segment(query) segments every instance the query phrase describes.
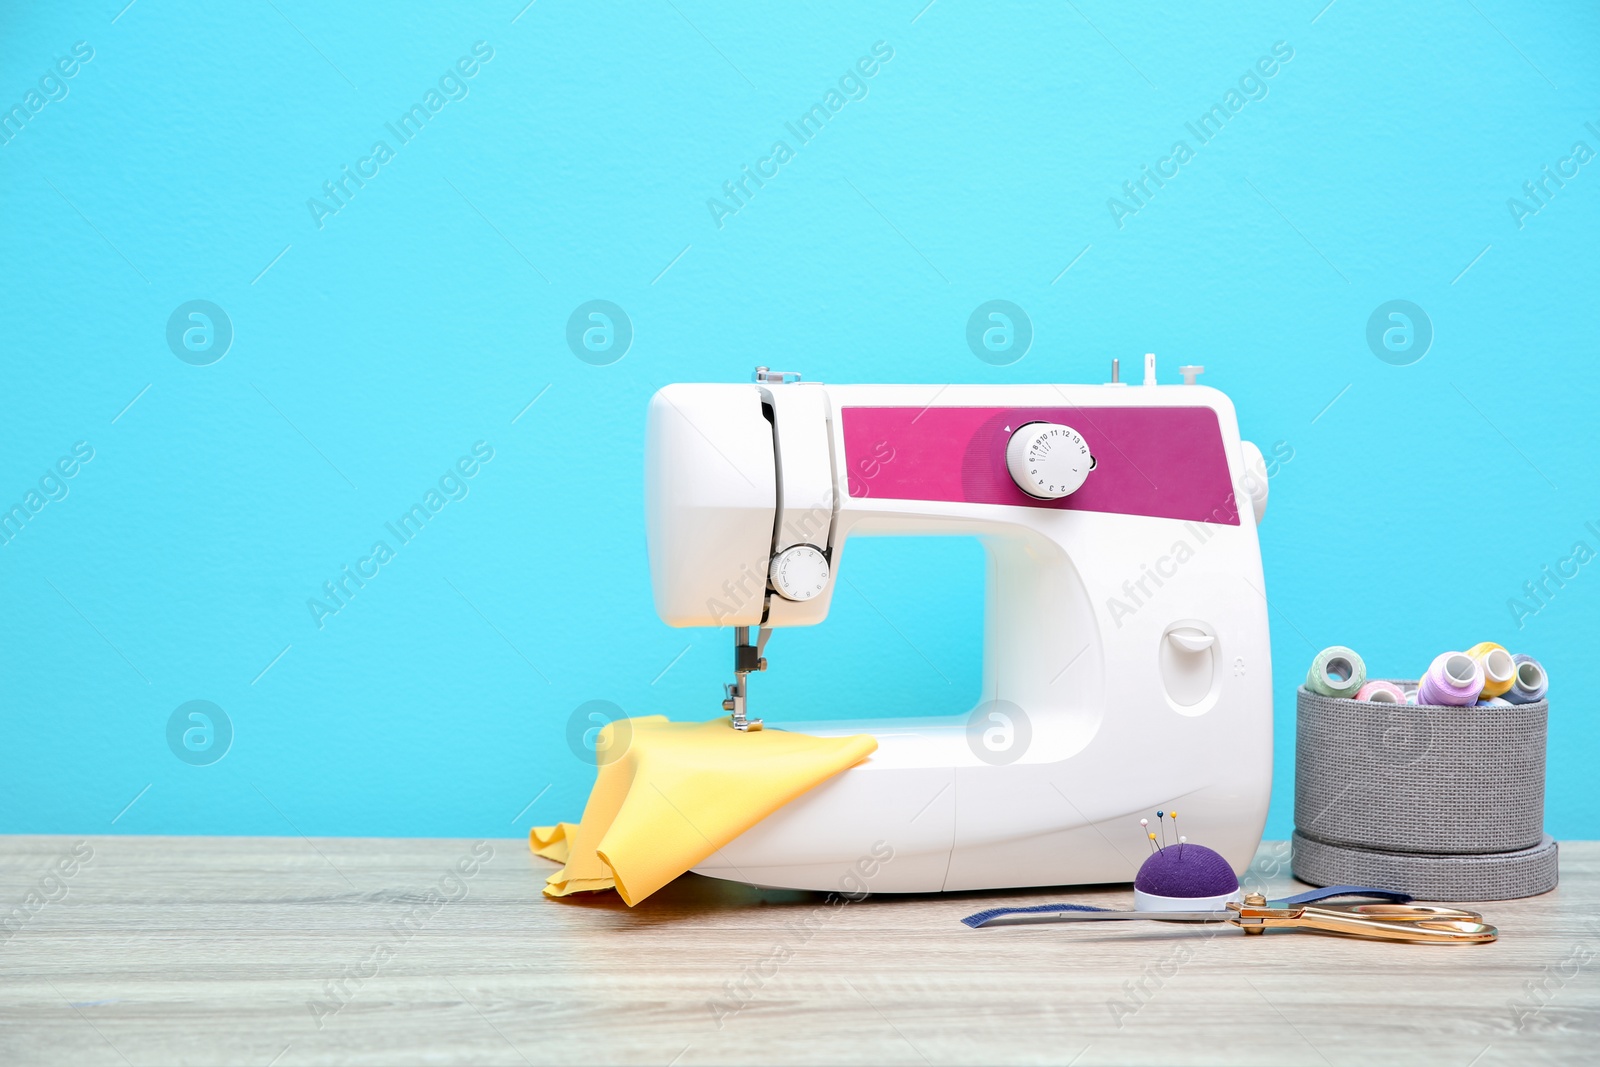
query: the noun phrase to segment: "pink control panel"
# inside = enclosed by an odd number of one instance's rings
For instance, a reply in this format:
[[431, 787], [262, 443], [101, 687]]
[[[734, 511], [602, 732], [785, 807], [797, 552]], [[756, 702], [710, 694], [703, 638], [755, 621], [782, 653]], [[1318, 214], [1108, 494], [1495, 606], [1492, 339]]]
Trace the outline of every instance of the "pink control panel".
[[[843, 407], [841, 413], [850, 496], [1010, 505], [1134, 515], [1239, 525], [1239, 513], [1216, 413], [1210, 407], [1063, 407]], [[1040, 421], [1071, 426], [1083, 435], [1097, 464], [1082, 488], [1060, 500], [1041, 500], [1019, 490], [1006, 468], [1006, 448], [1012, 433], [1025, 423]]]

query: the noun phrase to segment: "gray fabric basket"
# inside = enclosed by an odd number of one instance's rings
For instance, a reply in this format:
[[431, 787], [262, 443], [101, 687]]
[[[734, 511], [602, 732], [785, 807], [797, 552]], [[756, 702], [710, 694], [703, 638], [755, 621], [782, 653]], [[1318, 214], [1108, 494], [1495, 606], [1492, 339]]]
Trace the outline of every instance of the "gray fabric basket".
[[[1384, 852], [1447, 856], [1505, 853], [1537, 848], [1542, 842], [1548, 701], [1513, 706], [1473, 707], [1390, 705], [1320, 696], [1300, 687], [1297, 702], [1295, 817], [1297, 836], [1320, 844]], [[1490, 899], [1482, 894], [1462, 899]]]
[[1446, 856], [1359, 849], [1321, 843], [1296, 832], [1292, 846], [1292, 868], [1296, 878], [1313, 885], [1363, 885], [1406, 892], [1424, 901], [1486, 901], [1515, 899], [1551, 891], [1558, 883], [1558, 844], [1547, 835], [1533, 848], [1501, 853]]

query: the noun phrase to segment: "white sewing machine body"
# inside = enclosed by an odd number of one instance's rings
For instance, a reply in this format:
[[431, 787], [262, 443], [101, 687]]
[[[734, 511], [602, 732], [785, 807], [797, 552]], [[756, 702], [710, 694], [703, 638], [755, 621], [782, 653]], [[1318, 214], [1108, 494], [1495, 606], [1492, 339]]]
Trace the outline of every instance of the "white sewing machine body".
[[[1187, 838], [1217, 850], [1240, 872], [1253, 858], [1266, 819], [1272, 770], [1272, 696], [1267, 610], [1256, 524], [1265, 503], [1265, 473], [1256, 447], [1240, 439], [1232, 403], [1217, 390], [1195, 385], [823, 385], [759, 375], [755, 384], [675, 384], [658, 391], [649, 408], [646, 450], [647, 524], [656, 607], [669, 625], [762, 628], [810, 625], [825, 619], [850, 537], [863, 535], [973, 535], [988, 553], [981, 704], [967, 717], [808, 722], [786, 717], [772, 726], [819, 734], [871, 733], [880, 744], [873, 756], [771, 815], [695, 869], [702, 874], [770, 887], [918, 892], [1131, 881], [1148, 851], [1137, 821], [1162, 807], [1179, 809]], [[1047, 465], [1037, 484], [1057, 468], [1082, 485], [1061, 498], [1040, 498], [1018, 484]]]

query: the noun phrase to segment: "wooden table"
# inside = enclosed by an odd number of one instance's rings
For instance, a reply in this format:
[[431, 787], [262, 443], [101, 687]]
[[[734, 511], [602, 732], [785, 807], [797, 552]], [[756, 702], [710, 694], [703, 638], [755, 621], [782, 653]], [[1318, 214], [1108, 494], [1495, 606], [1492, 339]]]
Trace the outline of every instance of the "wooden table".
[[[1561, 888], [1540, 898], [1481, 906], [1503, 937], [1486, 947], [1411, 946], [1197, 927], [964, 928], [957, 918], [996, 903], [1070, 900], [1129, 906], [1128, 888], [884, 898], [830, 905], [818, 894], [764, 892], [688, 875], [632, 911], [610, 894], [553, 902], [538, 893], [551, 864], [530, 855], [524, 841], [15, 837], [0, 839], [0, 908], [17, 908], [0, 931], [0, 1064], [468, 1064], [951, 1063], [1505, 1064], [1597, 1062], [1600, 1050], [1600, 842], [1564, 844]], [[1246, 881], [1279, 893], [1290, 888], [1286, 843], [1266, 843]]]

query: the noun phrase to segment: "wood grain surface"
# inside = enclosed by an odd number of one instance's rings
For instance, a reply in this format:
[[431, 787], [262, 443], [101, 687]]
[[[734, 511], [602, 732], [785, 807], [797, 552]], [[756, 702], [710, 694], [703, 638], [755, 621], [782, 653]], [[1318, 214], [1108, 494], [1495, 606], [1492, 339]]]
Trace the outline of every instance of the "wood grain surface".
[[[1232, 928], [1157, 926], [967, 929], [957, 919], [993, 904], [1063, 901], [1131, 906], [1129, 887], [827, 901], [816, 893], [766, 892], [688, 875], [631, 911], [610, 893], [554, 902], [538, 892], [552, 864], [530, 855], [525, 841], [117, 837], [0, 837], [0, 1064], [635, 1064], [840, 1063], [861, 1064], [1447, 1064], [1458, 1065], [1600, 1062], [1600, 842], [1563, 844], [1561, 887], [1539, 898], [1480, 906], [1502, 939], [1484, 947], [1389, 945], [1286, 932], [1250, 938]], [[1286, 842], [1265, 843], [1246, 882], [1279, 895], [1292, 888]]]

